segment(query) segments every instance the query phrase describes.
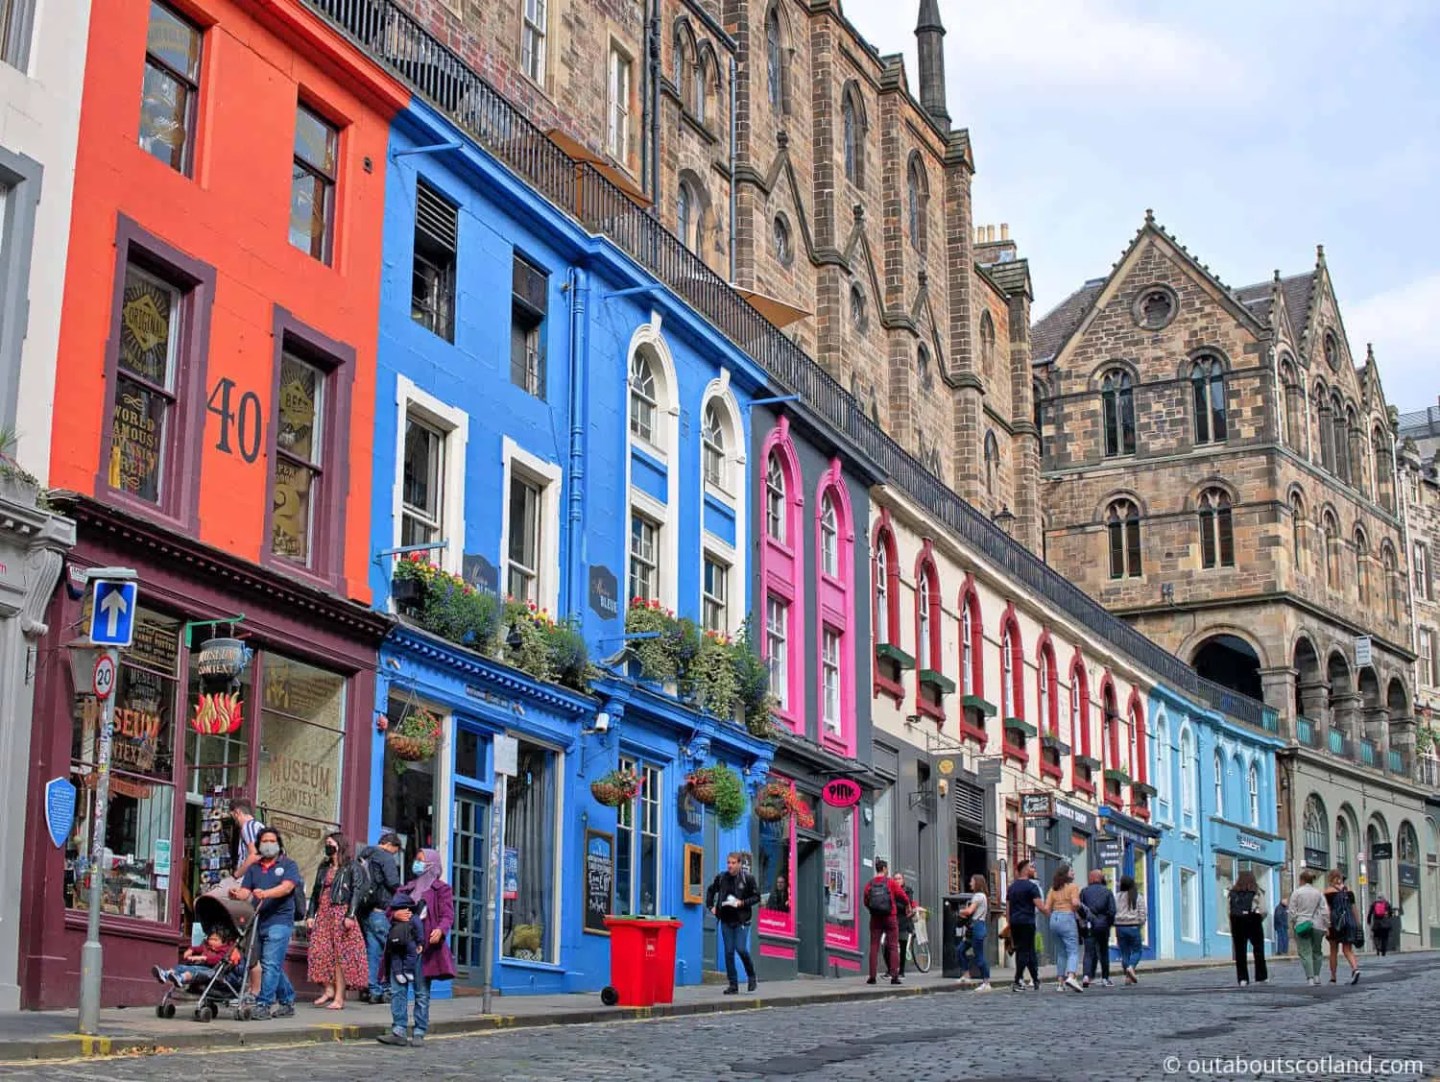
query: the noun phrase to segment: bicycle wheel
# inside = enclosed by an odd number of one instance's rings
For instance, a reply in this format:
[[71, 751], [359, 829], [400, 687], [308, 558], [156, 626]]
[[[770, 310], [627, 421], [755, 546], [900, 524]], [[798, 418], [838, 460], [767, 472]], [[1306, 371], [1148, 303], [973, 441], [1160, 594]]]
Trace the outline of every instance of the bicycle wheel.
[[922, 943], [918, 938], [912, 937], [910, 945], [910, 955], [916, 969], [922, 973], [928, 973], [932, 965], [932, 957], [928, 939]]

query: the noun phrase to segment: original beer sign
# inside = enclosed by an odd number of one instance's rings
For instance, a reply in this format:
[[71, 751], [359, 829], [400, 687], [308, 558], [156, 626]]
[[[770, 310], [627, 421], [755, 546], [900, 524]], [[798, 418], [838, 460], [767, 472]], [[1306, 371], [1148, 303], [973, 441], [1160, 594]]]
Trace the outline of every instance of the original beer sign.
[[862, 793], [861, 786], [852, 779], [844, 778], [838, 778], [830, 781], [823, 787], [821, 795], [823, 802], [831, 807], [842, 808], [849, 808], [859, 803]]

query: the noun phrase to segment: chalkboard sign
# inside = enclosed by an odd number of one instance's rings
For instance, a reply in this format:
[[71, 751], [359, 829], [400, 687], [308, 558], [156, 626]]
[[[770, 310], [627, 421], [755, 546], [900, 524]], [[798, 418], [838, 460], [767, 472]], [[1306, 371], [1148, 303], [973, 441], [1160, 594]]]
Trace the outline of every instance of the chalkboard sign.
[[614, 892], [614, 847], [612, 834], [588, 829], [585, 833], [584, 866], [584, 902], [585, 906], [583, 931], [590, 934], [609, 935], [603, 919], [612, 913]]

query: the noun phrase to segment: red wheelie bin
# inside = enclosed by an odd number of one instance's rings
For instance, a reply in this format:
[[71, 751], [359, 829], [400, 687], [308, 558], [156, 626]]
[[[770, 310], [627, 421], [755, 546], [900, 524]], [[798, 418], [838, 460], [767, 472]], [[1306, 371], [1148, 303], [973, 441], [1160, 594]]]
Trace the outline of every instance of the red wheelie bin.
[[628, 918], [606, 916], [603, 921], [611, 936], [611, 985], [602, 990], [602, 1001], [607, 1005], [643, 1007], [673, 1003], [676, 942], [680, 921], [667, 918]]

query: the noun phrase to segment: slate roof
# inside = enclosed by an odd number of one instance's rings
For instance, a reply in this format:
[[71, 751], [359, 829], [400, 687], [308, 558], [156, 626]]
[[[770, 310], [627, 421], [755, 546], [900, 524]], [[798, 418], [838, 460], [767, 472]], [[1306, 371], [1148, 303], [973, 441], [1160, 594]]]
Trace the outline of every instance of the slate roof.
[[1032, 356], [1036, 364], [1047, 362], [1055, 356], [1078, 327], [1102, 290], [1107, 279], [1099, 278], [1088, 281], [1032, 326], [1031, 333]]
[[[1308, 310], [1312, 299], [1316, 274], [1312, 271], [1280, 279], [1280, 286], [1292, 324], [1302, 336], [1307, 323]], [[1273, 280], [1234, 289], [1235, 296], [1263, 321], [1268, 324], [1272, 305], [1270, 300], [1274, 284]]]

